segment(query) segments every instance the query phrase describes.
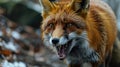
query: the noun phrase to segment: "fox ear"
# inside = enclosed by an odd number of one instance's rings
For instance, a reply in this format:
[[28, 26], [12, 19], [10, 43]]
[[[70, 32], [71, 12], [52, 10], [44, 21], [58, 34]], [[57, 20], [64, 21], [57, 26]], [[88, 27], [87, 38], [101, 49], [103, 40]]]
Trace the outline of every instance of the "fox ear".
[[47, 17], [45, 16], [48, 15], [48, 13], [52, 10], [53, 6], [51, 2], [48, 0], [39, 0], [40, 4], [40, 5], [42, 8], [42, 12], [41, 12], [43, 17]]
[[76, 13], [82, 15], [84, 17], [85, 17], [89, 8], [89, 6], [90, 0], [72, 0], [72, 1], [69, 5]]

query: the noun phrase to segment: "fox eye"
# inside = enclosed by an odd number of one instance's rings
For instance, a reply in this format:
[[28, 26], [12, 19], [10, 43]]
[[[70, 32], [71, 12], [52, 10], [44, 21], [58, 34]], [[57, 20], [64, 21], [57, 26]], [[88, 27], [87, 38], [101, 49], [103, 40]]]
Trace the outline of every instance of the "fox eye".
[[55, 26], [53, 25], [55, 24], [51, 23], [47, 25], [47, 27], [52, 28]]
[[67, 27], [70, 27], [74, 25], [71, 23], [66, 24]]

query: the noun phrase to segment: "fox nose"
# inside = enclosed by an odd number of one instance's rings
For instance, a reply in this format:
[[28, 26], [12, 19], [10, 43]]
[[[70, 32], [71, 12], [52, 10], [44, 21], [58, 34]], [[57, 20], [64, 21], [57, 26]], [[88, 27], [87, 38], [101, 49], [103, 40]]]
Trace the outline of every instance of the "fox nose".
[[59, 39], [58, 38], [54, 38], [53, 40], [52, 38], [52, 43], [54, 44], [58, 44], [59, 43]]

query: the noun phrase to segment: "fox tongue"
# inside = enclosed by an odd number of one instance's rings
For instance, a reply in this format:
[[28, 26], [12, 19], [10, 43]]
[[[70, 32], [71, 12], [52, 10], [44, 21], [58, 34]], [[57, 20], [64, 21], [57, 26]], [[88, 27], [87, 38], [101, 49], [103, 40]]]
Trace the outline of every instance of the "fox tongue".
[[59, 59], [62, 60], [64, 59], [66, 55], [65, 56], [65, 51], [64, 46], [60, 46], [58, 50]]

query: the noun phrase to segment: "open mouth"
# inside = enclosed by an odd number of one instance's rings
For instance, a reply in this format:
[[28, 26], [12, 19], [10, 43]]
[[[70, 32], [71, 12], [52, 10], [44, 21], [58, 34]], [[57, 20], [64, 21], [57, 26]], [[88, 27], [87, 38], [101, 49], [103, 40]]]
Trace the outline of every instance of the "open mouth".
[[59, 58], [61, 60], [65, 59], [65, 58], [67, 55], [69, 51], [70, 47], [70, 45], [72, 41], [67, 42], [69, 43], [63, 45], [57, 46], [56, 47]]

